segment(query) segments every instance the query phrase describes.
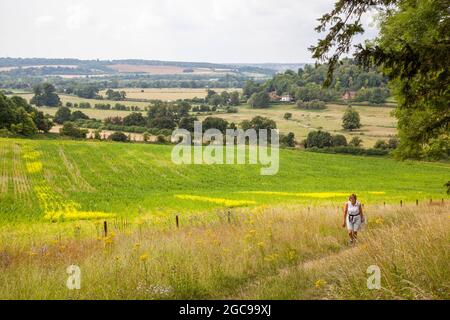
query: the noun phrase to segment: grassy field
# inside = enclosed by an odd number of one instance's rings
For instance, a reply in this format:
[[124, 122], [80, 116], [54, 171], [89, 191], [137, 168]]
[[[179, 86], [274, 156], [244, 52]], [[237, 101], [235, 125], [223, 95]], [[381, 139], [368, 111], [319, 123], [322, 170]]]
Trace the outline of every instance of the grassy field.
[[[307, 136], [308, 132], [321, 129], [336, 134], [344, 134], [349, 141], [354, 135], [360, 137], [364, 147], [372, 147], [378, 139], [387, 140], [396, 134], [396, 120], [391, 114], [394, 109], [390, 106], [384, 106], [376, 107], [372, 106], [354, 105], [355, 109], [360, 113], [362, 128], [351, 132], [342, 130], [342, 117], [347, 105], [328, 104], [327, 109], [319, 111], [303, 110], [297, 108], [292, 104], [279, 104], [266, 109], [253, 109], [248, 105], [239, 106], [239, 112], [215, 115], [231, 122], [239, 123], [244, 120], [249, 120], [258, 115], [268, 117], [276, 121], [281, 133], [293, 132], [299, 142]], [[152, 99], [173, 100], [184, 98], [202, 97], [206, 95], [206, 89], [144, 89], [142, 94], [141, 89], [123, 88], [129, 98], [142, 99]], [[125, 116], [131, 112], [127, 111], [84, 109], [82, 111], [92, 118], [101, 119], [116, 116]], [[114, 105], [117, 101], [89, 99], [84, 99], [68, 95], [60, 95], [63, 104], [70, 102], [74, 103], [89, 102], [93, 106], [97, 103], [107, 103]], [[142, 109], [148, 106], [149, 102], [120, 101], [120, 103], [130, 106], [138, 106]], [[56, 108], [49, 108], [43, 107], [39, 109], [51, 115], [56, 114]], [[293, 116], [291, 120], [285, 120], [283, 117], [286, 112], [290, 112]], [[19, 95], [29, 100], [33, 94], [21, 93]], [[200, 115], [198, 119], [202, 120], [208, 115]], [[213, 89], [219, 92], [224, 89]]]
[[67, 219], [82, 219], [110, 217], [143, 218], [155, 219], [161, 216], [204, 211], [222, 210], [231, 207], [256, 207], [281, 203], [312, 205], [323, 204], [335, 206], [342, 203], [350, 192], [357, 192], [364, 203], [386, 203], [412, 202], [416, 200], [427, 201], [431, 198], [438, 199], [445, 197], [443, 184], [449, 179], [450, 165], [436, 163], [400, 162], [385, 158], [375, 158], [320, 154], [298, 151], [280, 150], [280, 170], [275, 176], [260, 176], [260, 165], [174, 165], [171, 160], [172, 145], [121, 144], [106, 142], [85, 141], [0, 139], [0, 202], [0, 224], [27, 221], [55, 220], [62, 214]]
[[[329, 104], [325, 110], [318, 111], [308, 110], [302, 110], [291, 104], [286, 105], [275, 105], [266, 109], [252, 109], [247, 105], [240, 107], [238, 113], [234, 113], [219, 115], [223, 118], [231, 122], [239, 123], [243, 120], [250, 119], [257, 115], [268, 117], [276, 121], [278, 127], [281, 133], [293, 132], [298, 142], [305, 138], [310, 131], [319, 129], [327, 131], [333, 134], [341, 134], [345, 135], [348, 141], [354, 136], [358, 136], [362, 139], [364, 147], [372, 147], [375, 142], [380, 139], [388, 140], [392, 136], [396, 135], [396, 119], [390, 115], [394, 109], [390, 107], [353, 106], [360, 114], [362, 128], [351, 132], [342, 130], [342, 117], [347, 107], [346, 105]], [[292, 120], [286, 120], [283, 117], [286, 112], [292, 113]], [[202, 119], [205, 117], [198, 117]]]
[[[130, 99], [158, 100], [173, 101], [181, 99], [205, 98], [207, 94], [208, 89], [204, 88], [193, 89], [187, 88], [163, 88], [159, 89], [153, 88], [120, 88], [114, 90], [119, 91], [126, 91], [126, 97]], [[210, 88], [218, 93], [225, 91], [231, 92], [236, 91], [240, 92], [243, 90], [239, 88]], [[99, 94], [105, 96], [106, 90], [102, 90]]]
[[[365, 231], [359, 234], [359, 243], [354, 247], [346, 246], [346, 232], [340, 227], [341, 217], [327, 209], [314, 209], [310, 211], [298, 206], [283, 206], [233, 213], [229, 221], [218, 215], [214, 222], [205, 222], [200, 214], [195, 224], [183, 221], [180, 228], [150, 226], [146, 222], [110, 224], [110, 230], [107, 236], [102, 235], [98, 224], [86, 221], [75, 225], [63, 224], [41, 225], [24, 230], [16, 237], [2, 230], [0, 234], [0, 299], [282, 299], [450, 299], [449, 246], [450, 235], [449, 205], [401, 207], [397, 206], [366, 206], [367, 223]], [[67, 290], [66, 283], [68, 276], [65, 269], [70, 265], [79, 266], [81, 273], [81, 290]], [[379, 266], [381, 273], [381, 290], [367, 289], [367, 268], [373, 265]]]
[[142, 73], [171, 75], [172, 74], [186, 74], [183, 70], [189, 69], [193, 72], [186, 73], [189, 74], [204, 74], [219, 75], [231, 72], [234, 70], [228, 69], [222, 69], [202, 68], [188, 68], [176, 66], [164, 65], [149, 65], [141, 64], [143, 65], [131, 64], [115, 64], [109, 66], [109, 68], [121, 73]]
[[[107, 142], [58, 140], [0, 139], [0, 293], [0, 299], [196, 299], [204, 298], [325, 299], [449, 299], [448, 243], [449, 239], [448, 198], [442, 204], [440, 199], [445, 197], [443, 185], [450, 173], [450, 164], [415, 162], [398, 162], [390, 159], [321, 154], [290, 150], [280, 150], [280, 172], [274, 176], [260, 176], [258, 165], [173, 165], [170, 155], [172, 147], [168, 145], [124, 144]], [[356, 248], [346, 245], [346, 232], [342, 227], [342, 205], [350, 192], [356, 192], [364, 206], [368, 222]], [[382, 290], [367, 290], [367, 267], [375, 264], [381, 268]], [[80, 266], [82, 274], [81, 290], [67, 290], [68, 265]], [[104, 231], [103, 221], [108, 222], [108, 233]], [[179, 228], [174, 224], [178, 215]]]

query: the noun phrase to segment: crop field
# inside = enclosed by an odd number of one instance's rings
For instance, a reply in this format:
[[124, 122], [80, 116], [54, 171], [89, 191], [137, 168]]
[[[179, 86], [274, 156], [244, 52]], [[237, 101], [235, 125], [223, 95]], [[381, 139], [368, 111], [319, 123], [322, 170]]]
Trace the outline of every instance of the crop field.
[[[293, 132], [298, 142], [305, 138], [310, 131], [317, 130], [324, 130], [334, 134], [343, 134], [349, 140], [356, 135], [361, 138], [363, 147], [372, 147], [378, 139], [387, 140], [396, 134], [396, 121], [391, 112], [395, 109], [390, 106], [374, 106], [352, 105], [360, 113], [362, 128], [349, 132], [342, 129], [342, 117], [347, 107], [346, 105], [328, 104], [326, 110], [302, 110], [291, 104], [273, 105], [269, 108], [261, 109], [254, 109], [245, 104], [239, 107], [239, 113], [229, 113], [215, 115], [231, 122], [239, 123], [244, 120], [249, 120], [258, 115], [268, 117], [276, 121], [281, 133]], [[121, 88], [127, 92], [127, 97], [135, 99], [150, 99], [172, 100], [206, 96], [206, 89], [153, 89]], [[125, 117], [130, 111], [83, 109], [82, 111], [90, 117], [102, 120], [107, 117], [120, 116]], [[117, 101], [89, 99], [84, 99], [68, 95], [59, 95], [63, 103], [70, 102], [74, 103], [89, 102], [92, 106], [98, 103], [107, 103], [114, 105]], [[119, 103], [129, 106], [138, 106], [144, 109], [150, 103], [139, 101], [119, 101]], [[56, 113], [56, 108], [41, 107], [40, 110], [51, 115]], [[32, 93], [20, 93], [16, 94], [30, 100]], [[286, 121], [283, 117], [286, 112], [292, 113], [292, 119]], [[198, 115], [199, 121], [210, 115]], [[225, 89], [212, 89], [219, 93]], [[241, 90], [239, 89], [226, 89], [229, 90]], [[100, 94], [104, 94], [103, 90]]]
[[145, 64], [140, 65], [130, 64], [115, 64], [107, 67], [121, 73], [144, 73], [164, 75], [179, 74], [185, 74], [185, 69], [189, 69], [193, 72], [189, 72], [188, 74], [215, 74], [232, 72], [232, 69], [223, 69], [201, 68], [187, 68], [176, 66], [145, 65]]
[[[207, 94], [208, 89], [204, 88], [163, 88], [159, 89], [155, 88], [120, 88], [114, 90], [125, 91], [126, 93], [126, 97], [130, 99], [155, 100], [173, 101], [181, 99], [205, 98]], [[241, 92], [243, 90], [239, 88], [210, 88], [218, 93], [226, 91], [230, 92], [235, 91]], [[99, 94], [105, 96], [106, 90], [102, 90]]]
[[[252, 109], [249, 105], [239, 107], [239, 113], [230, 113], [219, 116], [231, 122], [239, 123], [244, 120], [248, 120], [258, 115], [267, 117], [276, 121], [277, 125], [281, 133], [293, 132], [298, 142], [305, 138], [310, 131], [317, 130], [322, 130], [327, 131], [333, 134], [343, 134], [349, 141], [353, 136], [357, 136], [361, 138], [364, 147], [372, 147], [375, 142], [380, 139], [386, 140], [390, 137], [396, 135], [396, 120], [390, 113], [395, 109], [385, 106], [376, 107], [370, 106], [353, 105], [353, 108], [360, 113], [362, 128], [351, 132], [342, 130], [342, 117], [347, 107], [346, 105], [328, 104], [326, 110], [304, 110], [297, 108], [294, 104], [286, 105], [274, 105], [269, 108], [263, 109]], [[292, 113], [292, 119], [286, 121], [283, 117], [286, 112]], [[207, 116], [200, 116], [200, 120]]]
[[260, 165], [175, 165], [171, 160], [171, 145], [119, 144], [109, 142], [48, 140], [43, 141], [27, 140], [0, 139], [1, 192], [0, 223], [66, 219], [71, 220], [101, 217], [151, 217], [238, 207], [255, 207], [280, 203], [289, 203], [309, 205], [323, 204], [340, 205], [350, 192], [357, 192], [364, 203], [397, 203], [401, 200], [412, 202], [416, 200], [440, 199], [444, 197], [444, 184], [450, 172], [449, 164], [408, 162], [399, 162], [384, 158], [369, 158], [318, 154], [299, 151], [280, 150], [280, 170], [275, 176], [260, 176]]

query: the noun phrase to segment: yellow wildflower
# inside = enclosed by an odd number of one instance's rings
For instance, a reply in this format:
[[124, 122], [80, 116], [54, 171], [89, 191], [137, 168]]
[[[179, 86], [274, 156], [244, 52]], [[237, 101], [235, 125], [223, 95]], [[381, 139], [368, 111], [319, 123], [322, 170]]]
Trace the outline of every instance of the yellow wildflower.
[[148, 260], [149, 256], [146, 252], [145, 254], [142, 254], [139, 258], [140, 261], [142, 262], [146, 262]]
[[315, 287], [319, 289], [320, 288], [326, 285], [328, 283], [323, 279], [318, 279], [315, 283]]

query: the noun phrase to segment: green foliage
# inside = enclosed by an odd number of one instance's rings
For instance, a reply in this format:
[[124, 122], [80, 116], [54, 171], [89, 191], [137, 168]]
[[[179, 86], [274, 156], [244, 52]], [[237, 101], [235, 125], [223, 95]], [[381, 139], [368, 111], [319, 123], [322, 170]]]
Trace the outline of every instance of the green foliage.
[[60, 107], [57, 111], [54, 118], [54, 121], [59, 124], [62, 124], [67, 121], [71, 121], [71, 110], [67, 107]]
[[290, 147], [295, 147], [295, 137], [294, 133], [290, 132], [286, 135], [280, 135], [280, 144], [281, 146]]
[[388, 155], [389, 151], [388, 150], [378, 149], [373, 148], [365, 149], [357, 147], [349, 146], [340, 146], [336, 147], [328, 147], [320, 148], [316, 147], [308, 148], [307, 151], [315, 152], [319, 153], [342, 154], [356, 155], [365, 156], [384, 156]]
[[128, 115], [123, 118], [123, 124], [126, 126], [145, 126], [147, 122], [147, 121], [143, 116], [141, 113], [136, 112], [132, 112], [132, 113]]
[[336, 135], [333, 135], [332, 138], [332, 146], [335, 147], [343, 146], [347, 146], [347, 140], [345, 136], [340, 134]]
[[356, 96], [354, 100], [359, 102], [368, 101], [369, 103], [376, 104], [382, 104], [386, 102], [386, 100], [390, 95], [390, 91], [386, 88], [363, 88], [357, 92]]
[[77, 95], [79, 97], [89, 99], [94, 99], [99, 98], [98, 91], [99, 93], [99, 88], [96, 84], [86, 83], [79, 83], [81, 84], [77, 84], [74, 86], [70, 86], [66, 89], [66, 93], [73, 94]]
[[387, 150], [389, 147], [387, 142], [383, 140], [377, 140], [374, 146], [375, 149]]
[[112, 141], [121, 142], [128, 142], [129, 140], [128, 136], [122, 132], [117, 131], [108, 136], [108, 139]]
[[60, 134], [64, 136], [72, 137], [73, 138], [82, 139], [86, 138], [88, 131], [89, 130], [77, 128], [72, 122], [65, 122], [60, 130]]
[[37, 128], [33, 120], [32, 116], [28, 113], [21, 107], [17, 109], [16, 118], [17, 123], [11, 125], [10, 129], [12, 133], [27, 136], [31, 136], [37, 133]]
[[106, 91], [106, 95], [108, 100], [121, 101], [126, 99], [126, 92], [124, 91], [115, 91], [111, 89], [109, 89]]
[[180, 129], [185, 129], [189, 131], [189, 132], [193, 132], [194, 130], [194, 122], [198, 120], [197, 117], [191, 116], [182, 117], [179, 123], [178, 126]]
[[357, 1], [337, 1], [334, 9], [322, 17], [316, 30], [320, 32], [328, 31], [323, 39], [319, 40], [317, 46], [311, 48], [315, 59], [330, 62], [325, 86], [330, 84], [340, 56], [348, 51], [355, 35], [364, 31], [359, 18], [372, 7], [381, 12], [379, 16], [380, 33], [375, 40], [357, 46], [355, 57], [358, 63], [365, 67], [381, 67], [384, 73], [388, 77], [398, 105], [395, 114], [398, 119], [399, 145], [395, 153], [399, 158], [448, 158], [450, 154], [450, 109], [447, 104], [450, 99], [450, 72], [448, 66], [450, 59], [450, 19], [447, 0], [422, 1], [408, 0], [401, 1], [395, 0]]
[[202, 125], [202, 129], [204, 132], [209, 129], [216, 129], [225, 134], [226, 130], [227, 129], [229, 125], [228, 121], [225, 120], [221, 118], [215, 117], [207, 117], [203, 120]]
[[245, 120], [241, 122], [240, 127], [244, 130], [253, 129], [257, 131], [262, 130], [269, 130], [276, 129], [277, 127], [276, 122], [273, 120], [266, 117], [259, 116], [255, 116], [252, 120]]
[[313, 131], [309, 132], [305, 142], [305, 147], [307, 148], [311, 148], [315, 147], [319, 148], [330, 147], [333, 145], [333, 141], [332, 136], [329, 132], [319, 130], [317, 131]]
[[51, 129], [52, 123], [49, 119], [45, 117], [43, 113], [32, 107], [22, 98], [16, 96], [9, 98], [0, 93], [0, 129], [5, 129], [5, 136], [9, 132], [13, 134], [31, 136], [35, 134], [40, 130], [46, 132]]
[[48, 83], [44, 83], [37, 85], [33, 88], [34, 94], [33, 98], [30, 101], [30, 103], [35, 105], [40, 106], [57, 107], [61, 105], [60, 97], [56, 93], [56, 89], [52, 84]]
[[80, 102], [78, 106], [77, 107], [81, 109], [89, 109], [91, 108], [91, 104], [88, 102]]
[[294, 95], [297, 100], [308, 101], [318, 100], [329, 101], [336, 100], [337, 94], [332, 91], [327, 89], [323, 89], [320, 85], [313, 82], [308, 82], [305, 86], [299, 87], [296, 91], [295, 89]]
[[88, 120], [89, 118], [89, 116], [88, 116], [82, 112], [78, 110], [76, 111], [74, 111], [70, 116], [70, 121], [84, 120]]
[[262, 92], [253, 93], [249, 99], [248, 102], [251, 106], [253, 108], [264, 108], [269, 106], [270, 104], [270, 98], [268, 93], [264, 91]]
[[229, 105], [232, 106], [236, 106], [240, 105], [240, 96], [238, 91], [233, 91], [232, 93], [231, 91]]
[[374, 146], [375, 149], [388, 150], [392, 150], [397, 148], [398, 146], [398, 141], [396, 137], [392, 137], [387, 142], [384, 140], [377, 140]]
[[322, 110], [326, 109], [326, 105], [324, 101], [318, 100], [306, 101], [306, 102], [302, 100], [298, 100], [297, 103], [297, 107], [302, 109], [309, 110]]
[[292, 113], [285, 113], [283, 116], [283, 117], [285, 120], [289, 120], [292, 119]]
[[45, 116], [43, 112], [35, 110], [32, 113], [32, 118], [35, 123], [38, 130], [44, 132], [44, 133], [48, 133], [52, 127], [54, 123], [50, 120], [49, 116]]
[[157, 135], [157, 137], [156, 142], [160, 144], [163, 144], [167, 142], [166, 137], [165, 135], [161, 134]]
[[342, 126], [345, 130], [349, 130], [351, 131], [355, 129], [359, 129], [361, 126], [359, 113], [350, 106], [346, 109], [346, 110], [343, 116], [342, 121]]
[[362, 139], [360, 137], [356, 136], [355, 136], [350, 140], [349, 145], [349, 146], [356, 147], [360, 147], [362, 143]]

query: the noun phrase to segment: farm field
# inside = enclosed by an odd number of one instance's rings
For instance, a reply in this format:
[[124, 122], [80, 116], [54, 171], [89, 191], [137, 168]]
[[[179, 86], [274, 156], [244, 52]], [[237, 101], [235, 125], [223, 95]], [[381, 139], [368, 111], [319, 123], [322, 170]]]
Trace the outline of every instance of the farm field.
[[[357, 136], [361, 138], [363, 147], [372, 147], [378, 139], [387, 140], [396, 134], [396, 119], [389, 114], [394, 109], [386, 107], [353, 106], [361, 115], [362, 128], [351, 132], [342, 130], [341, 123], [346, 106], [340, 105], [328, 105], [327, 110], [319, 111], [300, 110], [292, 105], [276, 105], [266, 109], [252, 109], [247, 105], [239, 107], [239, 113], [227, 113], [213, 114], [212, 116], [220, 117], [225, 119], [230, 122], [238, 123], [244, 120], [249, 120], [258, 115], [268, 117], [276, 121], [279, 131], [283, 133], [293, 132], [298, 142], [306, 138], [307, 134], [311, 131], [316, 130], [323, 130], [328, 131], [333, 134], [343, 134], [349, 142], [352, 137]], [[123, 117], [129, 114], [131, 111], [104, 110], [90, 109], [83, 109], [81, 110], [91, 118], [102, 119], [117, 116]], [[51, 115], [56, 114], [57, 108], [40, 107], [40, 110]], [[293, 113], [293, 118], [289, 120], [284, 119], [283, 116], [287, 112]], [[198, 120], [203, 120], [210, 115], [198, 115]], [[73, 112], [78, 109], [71, 108]]]
[[[233, 72], [233, 70], [229, 69], [198, 68], [200, 67], [192, 68], [167, 65], [127, 64], [114, 64], [107, 67], [119, 73], [145, 73], [162, 75], [166, 75], [179, 74], [177, 75], [186, 74], [209, 74], [214, 75]], [[189, 70], [192, 72], [185, 73], [185, 70]]]
[[[205, 98], [207, 94], [208, 89], [204, 88], [198, 88], [193, 89], [189, 88], [163, 88], [159, 89], [153, 88], [119, 88], [115, 91], [126, 91], [126, 98], [133, 99], [158, 100], [174, 101], [178, 99], [192, 99], [196, 97], [199, 98]], [[240, 92], [243, 90], [239, 88], [210, 88], [218, 93], [225, 91], [231, 92], [236, 91]], [[105, 96], [106, 89], [99, 92], [100, 95]]]
[[[92, 107], [96, 104], [109, 104], [113, 106], [117, 103], [123, 104], [127, 106], [138, 106], [143, 108], [148, 106], [149, 102], [131, 101], [116, 101], [104, 99], [87, 99], [78, 97], [73, 95], [59, 94], [59, 96], [63, 105], [67, 102], [77, 103], [84, 102], [89, 102]], [[33, 96], [33, 93], [27, 93], [21, 92], [13, 95], [21, 96], [29, 102]], [[12, 95], [7, 95], [10, 96]], [[52, 109], [54, 108], [49, 108]]]
[[[275, 120], [281, 133], [293, 132], [298, 142], [305, 138], [310, 131], [317, 130], [324, 130], [334, 134], [343, 134], [349, 140], [354, 136], [361, 137], [363, 147], [372, 147], [378, 139], [387, 140], [396, 134], [396, 120], [391, 114], [394, 109], [389, 106], [376, 106], [352, 105], [360, 113], [362, 128], [351, 132], [341, 130], [342, 116], [348, 106], [336, 104], [328, 104], [327, 109], [318, 111], [314, 110], [303, 110], [298, 108], [293, 104], [285, 104], [273, 105], [269, 108], [262, 109], [260, 108], [254, 109], [247, 104], [239, 106], [239, 113], [229, 113], [213, 115], [225, 119], [230, 122], [238, 123], [244, 120], [249, 120], [258, 115], [268, 117]], [[144, 89], [144, 93], [140, 92], [141, 89], [123, 88], [127, 93], [127, 97], [138, 99], [172, 99], [200, 97], [206, 95], [206, 89]], [[148, 106], [148, 102], [136, 101], [116, 101], [93, 99], [84, 99], [69, 95], [59, 95], [63, 103], [70, 102], [74, 103], [89, 102], [92, 106], [98, 103], [108, 103], [112, 105], [119, 103], [129, 106], [138, 106], [142, 109]], [[82, 111], [90, 117], [102, 120], [103, 118], [118, 116], [125, 117], [130, 111], [83, 109]], [[40, 110], [51, 115], [56, 114], [57, 108], [40, 107]], [[32, 93], [19, 93], [18, 95], [28, 100], [32, 98]], [[286, 121], [283, 117], [286, 112], [292, 113], [292, 119]], [[200, 121], [210, 115], [198, 115]], [[212, 89], [220, 92], [225, 89]]]
[[18, 222], [50, 220], [64, 218], [77, 220], [101, 217], [151, 218], [175, 214], [227, 209], [233, 207], [257, 207], [282, 203], [313, 205], [319, 204], [336, 206], [342, 203], [350, 192], [358, 192], [363, 203], [397, 203], [401, 200], [408, 202], [445, 198], [443, 184], [450, 173], [450, 165], [437, 163], [400, 162], [385, 158], [376, 158], [318, 154], [300, 151], [280, 150], [280, 170], [275, 176], [260, 176], [260, 165], [174, 165], [171, 160], [171, 145], [120, 144], [107, 142], [51, 140], [30, 140], [0, 139], [1, 197], [0, 224]]
[[[293, 132], [298, 142], [305, 138], [310, 131], [317, 130], [322, 130], [327, 131], [333, 134], [343, 134], [349, 142], [353, 136], [357, 136], [361, 138], [364, 147], [372, 147], [377, 140], [382, 139], [387, 140], [396, 134], [396, 119], [390, 114], [394, 109], [390, 107], [380, 107], [353, 105], [353, 108], [360, 113], [362, 128], [351, 132], [342, 130], [342, 117], [347, 106], [335, 104], [328, 104], [326, 110], [303, 110], [298, 108], [294, 104], [274, 105], [269, 108], [261, 109], [253, 109], [247, 105], [239, 107], [239, 113], [222, 114], [219, 116], [231, 122], [239, 123], [244, 120], [249, 120], [258, 115], [274, 119], [281, 133]], [[292, 113], [292, 119], [288, 120], [282, 118], [286, 112]], [[207, 116], [199, 116], [199, 119], [203, 119]]]

